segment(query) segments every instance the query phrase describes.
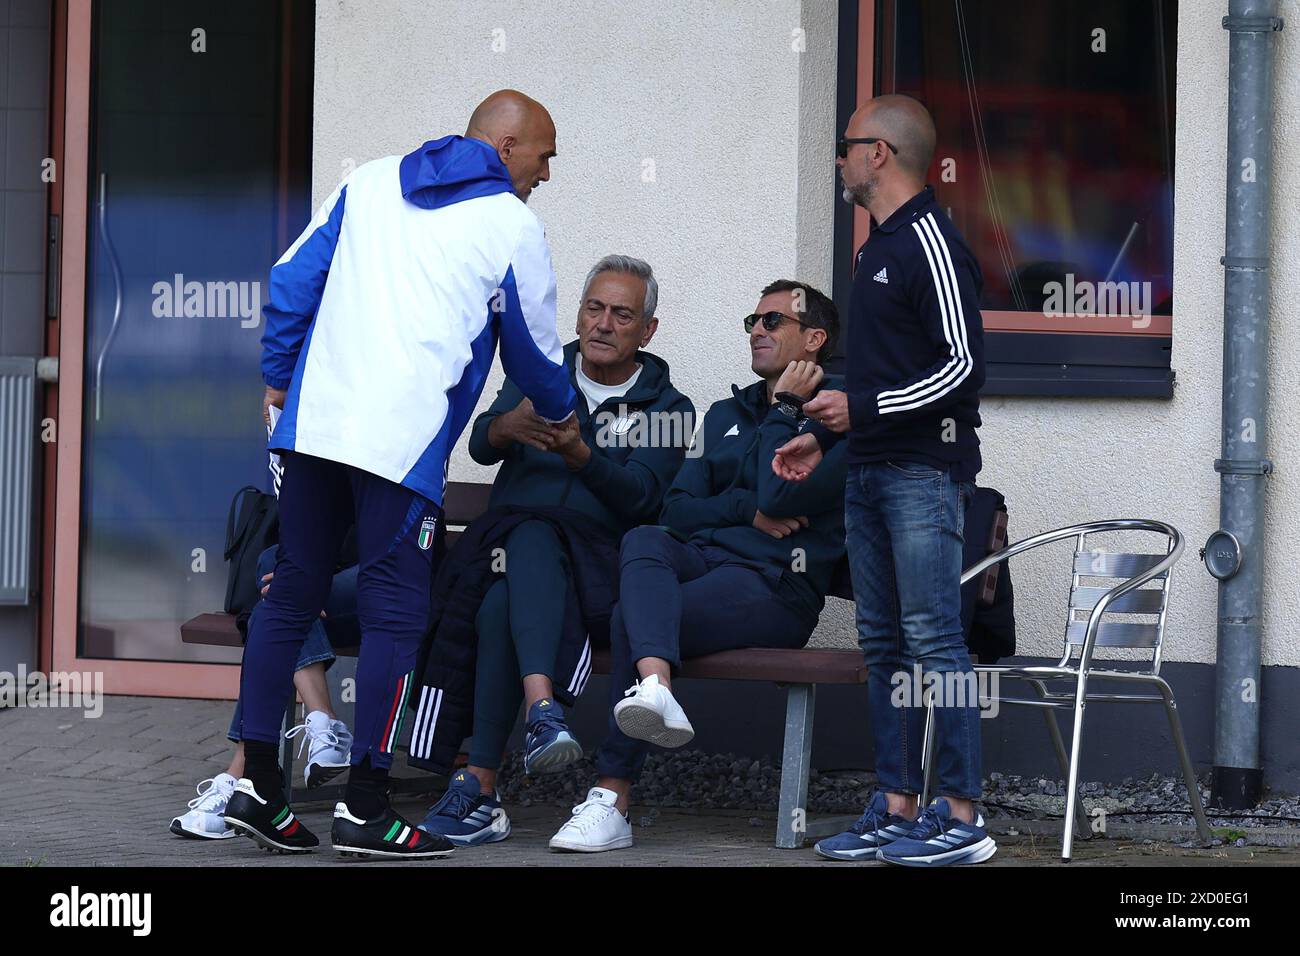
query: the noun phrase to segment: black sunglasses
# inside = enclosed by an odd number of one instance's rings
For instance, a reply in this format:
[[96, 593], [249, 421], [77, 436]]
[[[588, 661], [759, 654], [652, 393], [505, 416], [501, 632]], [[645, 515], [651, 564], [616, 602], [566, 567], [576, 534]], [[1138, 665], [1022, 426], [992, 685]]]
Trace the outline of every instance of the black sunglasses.
[[790, 317], [778, 311], [770, 311], [761, 315], [756, 313], [749, 315], [743, 318], [744, 329], [747, 334], [752, 332], [754, 325], [761, 320], [765, 330], [769, 332], [775, 331], [783, 321], [793, 321], [802, 328], [810, 328], [806, 323]]
[[836, 148], [836, 153], [838, 158], [842, 159], [846, 158], [850, 144], [873, 144], [877, 142], [882, 142], [896, 155], [898, 155], [898, 149], [892, 144], [882, 138], [874, 137], [867, 137], [863, 138], [841, 138], [837, 141]]

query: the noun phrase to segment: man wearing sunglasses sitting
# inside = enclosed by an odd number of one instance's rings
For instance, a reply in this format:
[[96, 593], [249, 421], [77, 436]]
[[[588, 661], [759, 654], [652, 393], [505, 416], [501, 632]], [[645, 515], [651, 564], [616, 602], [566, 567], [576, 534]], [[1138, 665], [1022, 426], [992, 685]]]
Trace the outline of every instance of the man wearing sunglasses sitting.
[[660, 526], [645, 525], [626, 533], [621, 544], [620, 595], [610, 621], [612, 710], [607, 738], [595, 756], [599, 781], [550, 842], [551, 849], [590, 852], [630, 847], [633, 835], [626, 815], [631, 790], [651, 743], [673, 748], [691, 741], [695, 731], [671, 691], [672, 674], [682, 659], [742, 647], [803, 647], [815, 628], [834, 567], [844, 553], [843, 494], [846, 474], [842, 442], [803, 483], [778, 479], [772, 468], [774, 451], [800, 432], [802, 403], [822, 387], [843, 388], [837, 379], [823, 379], [821, 364], [829, 357], [839, 331], [836, 307], [823, 293], [804, 283], [780, 280], [764, 288], [756, 312], [743, 320], [757, 381], [710, 407], [693, 447], [664, 500]]

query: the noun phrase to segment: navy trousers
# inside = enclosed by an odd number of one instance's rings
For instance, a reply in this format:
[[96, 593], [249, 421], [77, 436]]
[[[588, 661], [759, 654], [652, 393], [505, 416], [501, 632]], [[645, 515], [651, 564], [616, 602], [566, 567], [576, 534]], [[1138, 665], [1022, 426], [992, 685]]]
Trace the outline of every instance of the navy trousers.
[[[326, 617], [313, 622], [294, 666], [295, 672], [316, 663], [324, 663], [327, 671], [336, 658], [333, 647], [359, 646], [360, 636], [356, 613], [356, 590], [357, 566], [349, 566], [334, 575], [329, 598], [324, 609]], [[272, 546], [265, 549], [259, 557], [257, 572], [259, 588], [265, 575], [275, 570], [278, 547]], [[227, 738], [237, 743], [240, 739], [243, 706], [237, 700]], [[261, 606], [261, 601], [253, 608], [252, 615], [257, 615]]]
[[816, 626], [817, 618], [799, 609], [793, 594], [783, 594], [780, 571], [741, 558], [722, 548], [680, 541], [656, 526], [644, 526], [630, 531], [622, 540], [620, 566], [620, 598], [613, 611], [610, 626], [611, 660], [609, 731], [595, 758], [599, 776], [637, 780], [650, 745], [622, 734], [611, 710], [640, 677], [635, 664], [644, 657], [664, 658], [675, 671], [683, 658], [745, 647], [804, 647]]
[[334, 566], [349, 524], [355, 520], [358, 553], [357, 610], [361, 639], [356, 676], [353, 765], [369, 756], [372, 768], [389, 768], [400, 735], [418, 650], [429, 623], [431, 582], [435, 566], [435, 539], [441, 508], [407, 488], [354, 467], [298, 453], [286, 454], [279, 502], [280, 540], [273, 581], [250, 625], [241, 674], [242, 739], [277, 743], [280, 721], [302, 644], [329, 598]]
[[478, 638], [473, 736], [468, 763], [487, 769], [497, 769], [523, 699], [522, 677], [535, 674], [552, 678], [565, 621], [567, 590], [571, 573], [568, 555], [554, 529], [544, 521], [525, 521], [511, 532], [505, 543], [505, 576], [488, 590], [475, 621]]

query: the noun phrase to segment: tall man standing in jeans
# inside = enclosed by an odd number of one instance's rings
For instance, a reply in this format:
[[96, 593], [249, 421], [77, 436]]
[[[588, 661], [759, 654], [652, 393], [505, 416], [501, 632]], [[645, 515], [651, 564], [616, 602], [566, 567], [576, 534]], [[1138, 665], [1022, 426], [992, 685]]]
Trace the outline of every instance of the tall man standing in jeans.
[[429, 622], [433, 559], [448, 457], [476, 404], [500, 340], [504, 369], [543, 418], [555, 424], [571, 416], [574, 398], [556, 329], [556, 284], [543, 226], [525, 204], [533, 188], [549, 178], [549, 161], [555, 154], [555, 125], [542, 105], [513, 90], [495, 92], [474, 111], [464, 136], [444, 136], [401, 156], [382, 157], [359, 167], [331, 194], [307, 228], [272, 269], [263, 346], [264, 408], [283, 408], [268, 447], [286, 456], [279, 502], [280, 538], [274, 577], [251, 626], [240, 680], [246, 768], [226, 809], [226, 822], [272, 851], [305, 852], [319, 844], [284, 801], [275, 748], [283, 702], [291, 691], [294, 662], [329, 593], [336, 558], [348, 526], [355, 521], [358, 556], [357, 609], [361, 632], [351, 768], [344, 801], [336, 805], [331, 835], [335, 850], [366, 856], [419, 859], [452, 851], [448, 840], [415, 829], [388, 805], [388, 774], [406, 710], [418, 648]]
[[792, 438], [774, 455], [773, 470], [788, 480], [802, 480], [820, 463], [823, 451], [848, 433], [848, 470], [845, 498], [847, 545], [857, 609], [859, 639], [868, 669], [869, 702], [879, 785], [861, 818], [847, 831], [816, 844], [819, 855], [838, 860], [874, 859], [919, 866], [982, 862], [997, 851], [973, 805], [981, 793], [979, 701], [937, 699], [936, 799], [918, 814], [922, 780], [923, 706], [893, 706], [891, 679], [901, 672], [910, 682], [914, 664], [944, 678], [941, 687], [973, 687], [973, 681], [946, 677], [972, 671], [959, 616], [964, 510], [980, 467], [978, 392], [985, 379], [979, 301], [982, 279], [976, 259], [924, 181], [935, 149], [935, 126], [925, 106], [907, 96], [873, 98], [854, 113], [837, 151], [846, 200], [866, 208], [874, 220], [871, 234], [858, 253], [847, 327], [846, 392], [822, 390], [803, 410], [826, 428]]

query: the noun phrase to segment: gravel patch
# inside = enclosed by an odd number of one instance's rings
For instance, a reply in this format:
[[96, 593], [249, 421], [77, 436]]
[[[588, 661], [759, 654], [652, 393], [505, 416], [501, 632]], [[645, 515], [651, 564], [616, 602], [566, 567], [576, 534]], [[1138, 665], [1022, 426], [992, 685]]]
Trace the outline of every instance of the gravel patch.
[[[1183, 778], [1152, 773], [1149, 777], [1137, 778], [1128, 777], [1117, 783], [1085, 782], [1081, 784], [1083, 802], [1089, 813], [1099, 809], [1111, 817], [1133, 824], [1172, 825], [1194, 825]], [[1003, 817], [1033, 819], [1060, 819], [1065, 812], [1065, 780], [1000, 774], [995, 772], [984, 780], [984, 805]], [[1239, 829], [1282, 826], [1293, 828], [1300, 822], [1300, 795], [1271, 794], [1247, 815], [1231, 815], [1210, 805], [1209, 774], [1198, 780], [1198, 788], [1212, 828]]]
[[[652, 826], [659, 807], [710, 810], [776, 811], [779, 796], [780, 764], [729, 754], [710, 754], [692, 750], [671, 752], [657, 751], [648, 756], [641, 779], [632, 795], [641, 817], [636, 823]], [[1181, 777], [1154, 775], [1144, 778], [1126, 778], [1119, 783], [1087, 782], [1082, 784], [1083, 802], [1089, 813], [1097, 808], [1127, 824], [1194, 825]], [[1059, 819], [1064, 815], [1066, 786], [1064, 780], [993, 773], [984, 779], [983, 814], [991, 818], [1039, 820]], [[590, 756], [564, 773], [528, 778], [523, 772], [522, 752], [510, 754], [502, 769], [499, 787], [505, 804], [570, 806], [581, 801], [597, 776]], [[808, 809], [810, 813], [860, 813], [876, 781], [874, 773], [864, 770], [814, 770], [810, 779]], [[1271, 795], [1247, 816], [1228, 816], [1208, 808], [1212, 828], [1242, 829], [1272, 826], [1295, 827], [1300, 821], [1300, 795]], [[1209, 808], [1208, 776], [1200, 781], [1201, 798]]]

